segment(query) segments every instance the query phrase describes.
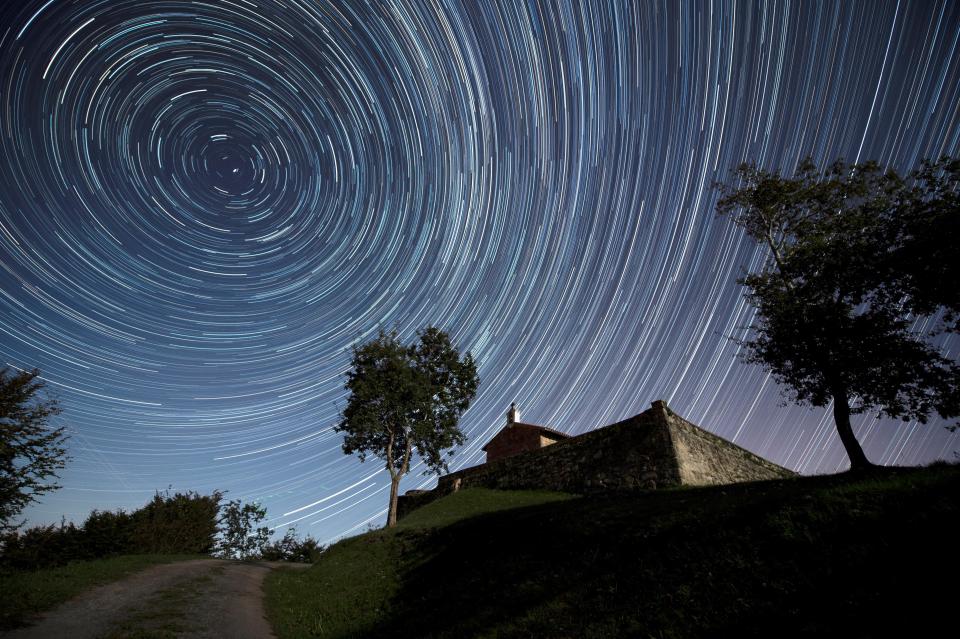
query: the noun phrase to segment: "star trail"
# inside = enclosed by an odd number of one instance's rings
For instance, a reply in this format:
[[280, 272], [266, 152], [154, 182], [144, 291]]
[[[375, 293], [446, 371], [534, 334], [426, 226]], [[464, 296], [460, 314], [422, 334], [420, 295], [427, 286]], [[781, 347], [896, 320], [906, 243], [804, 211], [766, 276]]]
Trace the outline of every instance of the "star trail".
[[[431, 322], [479, 361], [480, 393], [460, 423], [470, 439], [452, 460], [452, 470], [484, 461], [480, 447], [499, 429], [511, 400], [519, 403], [524, 419], [576, 434], [631, 416], [661, 398], [694, 423], [802, 473], [834, 472], [847, 466], [829, 411], [782, 406], [778, 388], [763, 370], [738, 362], [736, 342], [753, 317], [735, 280], [765, 257], [742, 232], [713, 212], [718, 193], [711, 187], [744, 160], [789, 172], [800, 158], [878, 161], [906, 172], [924, 158], [960, 153], [960, 4], [951, 2], [482, 2], [466, 1], [320, 2], [313, 0], [27, 0], [3, 3], [0, 13], [0, 355], [6, 365], [39, 369], [63, 405], [72, 458], [60, 489], [26, 512], [33, 523], [83, 518], [89, 510], [140, 506], [158, 489], [229, 490], [229, 497], [261, 501], [278, 530], [290, 523], [324, 541], [382, 522], [389, 482], [381, 463], [345, 456], [332, 429], [343, 402], [350, 346], [394, 325], [406, 339]], [[914, 464], [952, 458], [960, 443], [941, 423], [880, 422], [865, 414], [854, 423], [869, 458], [883, 464]], [[401, 490], [432, 485], [415, 467]]]

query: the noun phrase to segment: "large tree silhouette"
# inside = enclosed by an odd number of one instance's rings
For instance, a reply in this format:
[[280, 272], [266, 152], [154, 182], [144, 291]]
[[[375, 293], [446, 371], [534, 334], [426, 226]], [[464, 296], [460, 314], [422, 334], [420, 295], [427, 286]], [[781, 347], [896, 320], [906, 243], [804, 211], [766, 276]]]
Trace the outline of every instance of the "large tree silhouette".
[[[933, 412], [949, 418], [959, 414], [960, 368], [930, 342], [932, 335], [955, 327], [957, 284], [956, 276], [957, 162], [947, 159], [925, 164], [905, 178], [872, 162], [850, 165], [839, 162], [821, 170], [807, 159], [790, 178], [748, 164], [738, 167], [733, 185], [719, 185], [724, 194], [716, 206], [719, 213], [730, 217], [770, 253], [762, 268], [740, 279], [756, 312], [750, 336], [742, 342], [744, 359], [767, 367], [795, 403], [832, 407], [837, 430], [854, 471], [871, 467], [851, 428], [850, 415], [872, 410], [890, 417], [925, 422]], [[918, 322], [918, 315], [927, 315], [927, 323]]]

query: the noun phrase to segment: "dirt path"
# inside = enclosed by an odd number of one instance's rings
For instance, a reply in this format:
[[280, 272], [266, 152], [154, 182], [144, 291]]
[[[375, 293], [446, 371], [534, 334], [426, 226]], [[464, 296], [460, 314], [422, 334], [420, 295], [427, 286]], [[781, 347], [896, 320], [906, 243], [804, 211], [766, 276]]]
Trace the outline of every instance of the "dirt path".
[[182, 637], [201, 639], [262, 639], [275, 637], [264, 615], [261, 585], [266, 574], [275, 567], [307, 567], [302, 565], [263, 562], [245, 563], [216, 560], [195, 560], [155, 566], [117, 582], [96, 588], [44, 614], [34, 625], [0, 634], [3, 639], [118, 639], [133, 636], [143, 639]]

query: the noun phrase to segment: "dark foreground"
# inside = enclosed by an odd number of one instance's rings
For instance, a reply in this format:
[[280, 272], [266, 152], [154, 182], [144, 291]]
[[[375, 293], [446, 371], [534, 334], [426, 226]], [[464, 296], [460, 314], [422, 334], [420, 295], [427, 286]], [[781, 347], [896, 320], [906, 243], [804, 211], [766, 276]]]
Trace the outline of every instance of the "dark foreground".
[[[643, 494], [557, 500], [557, 495], [467, 490], [413, 512], [397, 531], [369, 533], [334, 545], [313, 568], [300, 573], [275, 572], [266, 581], [268, 613], [280, 637], [494, 637], [897, 636], [926, 636], [954, 625], [952, 583], [958, 568], [956, 541], [960, 467], [939, 465], [923, 469], [884, 469], [871, 476], [836, 475], [723, 487], [671, 490]], [[510, 509], [524, 499], [534, 505]]]

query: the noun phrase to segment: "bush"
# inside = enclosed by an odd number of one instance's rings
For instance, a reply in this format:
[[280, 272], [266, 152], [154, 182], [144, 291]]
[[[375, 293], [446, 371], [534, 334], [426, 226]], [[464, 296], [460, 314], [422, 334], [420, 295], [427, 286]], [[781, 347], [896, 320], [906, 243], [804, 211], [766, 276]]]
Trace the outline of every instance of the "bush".
[[0, 537], [0, 567], [7, 569], [30, 570], [61, 565], [77, 560], [88, 560], [124, 554], [209, 554], [214, 548], [222, 493], [216, 491], [207, 497], [194, 492], [178, 493], [157, 493], [151, 501], [142, 508], [130, 513], [120, 510], [112, 512], [93, 510], [81, 527], [69, 524], [38, 526], [21, 531], [12, 531]]
[[295, 528], [290, 528], [281, 539], [265, 546], [262, 552], [262, 559], [269, 561], [284, 561], [304, 563], [314, 563], [326, 548], [309, 535], [301, 540], [297, 537]]
[[82, 541], [82, 530], [71, 524], [62, 523], [58, 526], [53, 524], [33, 527], [20, 532], [16, 530], [5, 534], [0, 539], [2, 546], [2, 556], [0, 556], [0, 564], [4, 568], [20, 570], [47, 567], [65, 564], [72, 560], [83, 558]]
[[82, 559], [92, 559], [122, 554], [130, 548], [133, 525], [133, 516], [122, 510], [112, 511], [103, 511], [93, 510], [85, 521], [80, 531], [81, 549]]
[[145, 507], [132, 513], [133, 525], [130, 548], [133, 554], [208, 554], [213, 550], [217, 531], [217, 518], [223, 493], [216, 491], [211, 495], [205, 496], [191, 491], [186, 493], [164, 494], [157, 493]]

